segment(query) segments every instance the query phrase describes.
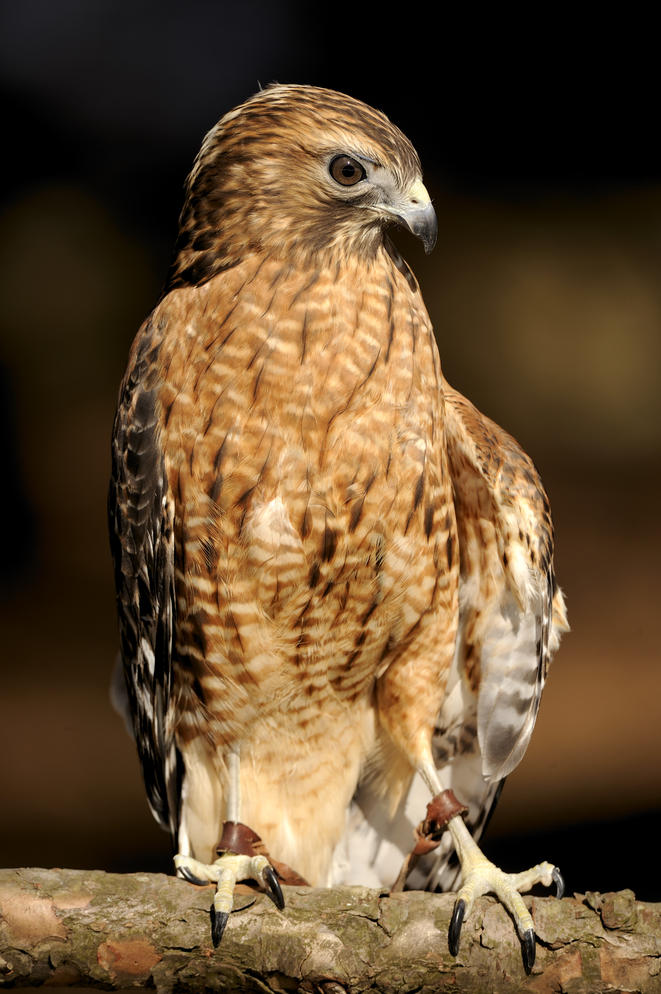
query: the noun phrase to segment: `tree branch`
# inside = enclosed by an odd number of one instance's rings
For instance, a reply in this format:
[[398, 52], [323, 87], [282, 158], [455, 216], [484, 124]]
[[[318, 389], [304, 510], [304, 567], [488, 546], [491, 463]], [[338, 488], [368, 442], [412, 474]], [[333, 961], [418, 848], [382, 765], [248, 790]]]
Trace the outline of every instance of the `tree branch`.
[[454, 897], [415, 892], [391, 895], [358, 887], [332, 889], [286, 888], [286, 910], [280, 914], [267, 898], [242, 889], [234, 904], [245, 907], [232, 915], [219, 949], [211, 946], [209, 910], [213, 891], [168, 876], [149, 874], [116, 875], [97, 871], [23, 869], [0, 871], [0, 986], [85, 985], [100, 988], [155, 987], [159, 991], [305, 992], [309, 994], [342, 994], [346, 992], [494, 991], [549, 992], [661, 991], [661, 906], [637, 902], [630, 891], [563, 899], [532, 898], [532, 910], [539, 939], [535, 971], [526, 978], [512, 923], [502, 907], [489, 897], [480, 899], [463, 930], [458, 959], [448, 953], [447, 934]]

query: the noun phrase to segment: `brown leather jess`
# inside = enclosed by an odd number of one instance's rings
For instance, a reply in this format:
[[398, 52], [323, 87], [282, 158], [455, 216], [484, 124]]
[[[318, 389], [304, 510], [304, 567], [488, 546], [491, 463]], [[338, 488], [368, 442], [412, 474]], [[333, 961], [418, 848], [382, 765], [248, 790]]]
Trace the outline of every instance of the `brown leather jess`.
[[420, 856], [432, 851], [438, 846], [443, 832], [451, 818], [457, 815], [465, 816], [468, 812], [468, 808], [460, 803], [451, 789], [446, 789], [435, 796], [428, 804], [426, 818], [414, 829], [415, 844], [411, 852], [406, 858], [391, 891], [395, 892], [403, 890], [408, 873], [412, 870]]
[[286, 885], [299, 886], [310, 886], [306, 880], [285, 863], [273, 859], [267, 850], [260, 836], [248, 826], [240, 822], [226, 821], [223, 826], [221, 837], [216, 847], [216, 852], [219, 857], [227, 852], [251, 856], [256, 855], [264, 855], [272, 865], [280, 881]]

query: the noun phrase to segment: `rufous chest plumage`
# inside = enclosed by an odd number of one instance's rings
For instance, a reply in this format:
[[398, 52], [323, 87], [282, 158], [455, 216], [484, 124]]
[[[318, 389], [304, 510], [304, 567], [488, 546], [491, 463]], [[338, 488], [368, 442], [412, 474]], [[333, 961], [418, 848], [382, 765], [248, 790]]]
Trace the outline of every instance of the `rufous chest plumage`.
[[[182, 320], [172, 297], [160, 335], [160, 363], [169, 373], [158, 397], [169, 484], [176, 499], [175, 525], [179, 663], [185, 693], [194, 694], [215, 718], [217, 734], [224, 740], [253, 719], [262, 723], [300, 692], [311, 698], [329, 683], [340, 698], [364, 695], [393, 652], [434, 608], [440, 570], [448, 564], [439, 543], [450, 504], [449, 480], [443, 463], [440, 369], [435, 343], [422, 298], [384, 252], [378, 266], [347, 266], [336, 272], [296, 271], [276, 261], [252, 260], [192, 291], [180, 291]], [[259, 701], [247, 691], [259, 685]]]

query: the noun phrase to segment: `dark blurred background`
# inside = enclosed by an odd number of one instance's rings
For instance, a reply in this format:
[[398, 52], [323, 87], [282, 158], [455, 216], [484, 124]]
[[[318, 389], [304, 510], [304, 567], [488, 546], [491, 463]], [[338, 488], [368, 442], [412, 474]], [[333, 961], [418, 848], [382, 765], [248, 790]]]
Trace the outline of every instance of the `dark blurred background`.
[[422, 9], [350, 4], [158, 2], [138, 0], [36, 0], [0, 6], [0, 78], [4, 142], [0, 255], [0, 450], [3, 457], [0, 638], [0, 864], [169, 870], [169, 842], [148, 814], [134, 749], [108, 700], [108, 683], [118, 643], [104, 509], [115, 398], [131, 338], [157, 298], [169, 262], [184, 179], [204, 133], [225, 111], [270, 81], [311, 83], [341, 89], [384, 109], [416, 144], [439, 215], [439, 243], [429, 259], [403, 234], [396, 239], [420, 278], [449, 380], [521, 440], [542, 472], [555, 512], [558, 577], [567, 595], [572, 628], [554, 664], [532, 745], [508, 784], [489, 830], [487, 852], [513, 870], [547, 858], [562, 865], [570, 891], [633, 887], [640, 898], [661, 901], [661, 875], [655, 853], [661, 825], [661, 670], [659, 666], [659, 495], [661, 439], [661, 157], [657, 146], [659, 87], [651, 24], [571, 17], [543, 10], [515, 18], [438, 8], [434, 19]]

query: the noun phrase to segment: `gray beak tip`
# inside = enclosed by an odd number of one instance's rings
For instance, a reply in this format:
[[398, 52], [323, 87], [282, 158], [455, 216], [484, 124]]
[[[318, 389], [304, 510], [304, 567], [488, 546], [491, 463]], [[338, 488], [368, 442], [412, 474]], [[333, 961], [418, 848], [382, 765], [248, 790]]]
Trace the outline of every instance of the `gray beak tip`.
[[409, 210], [399, 216], [400, 222], [413, 234], [421, 240], [426, 254], [430, 254], [436, 244], [438, 229], [437, 217], [431, 202], [423, 207]]

